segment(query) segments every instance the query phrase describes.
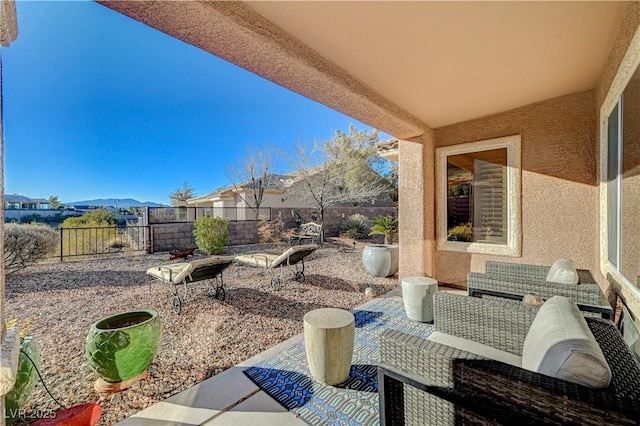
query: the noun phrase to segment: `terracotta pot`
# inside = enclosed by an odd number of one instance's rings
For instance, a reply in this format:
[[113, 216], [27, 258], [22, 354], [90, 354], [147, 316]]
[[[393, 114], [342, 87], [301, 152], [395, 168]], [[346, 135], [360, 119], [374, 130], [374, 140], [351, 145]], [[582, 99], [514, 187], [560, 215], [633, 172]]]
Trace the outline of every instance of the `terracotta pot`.
[[363, 263], [367, 271], [371, 274], [378, 277], [390, 277], [398, 271], [399, 261], [399, 249], [397, 245], [376, 244], [378, 245], [369, 245], [365, 246], [362, 257]]
[[144, 373], [155, 357], [161, 336], [161, 324], [157, 312], [152, 310], [126, 312], [105, 318], [92, 324], [87, 338], [86, 355], [89, 364], [104, 381], [110, 383], [118, 383], [135, 377]]
[[51, 417], [41, 419], [31, 424], [31, 426], [54, 426], [58, 425], [71, 426], [93, 426], [98, 422], [101, 416], [102, 412], [100, 405], [93, 403], [85, 403], [70, 408], [57, 411], [52, 413]]

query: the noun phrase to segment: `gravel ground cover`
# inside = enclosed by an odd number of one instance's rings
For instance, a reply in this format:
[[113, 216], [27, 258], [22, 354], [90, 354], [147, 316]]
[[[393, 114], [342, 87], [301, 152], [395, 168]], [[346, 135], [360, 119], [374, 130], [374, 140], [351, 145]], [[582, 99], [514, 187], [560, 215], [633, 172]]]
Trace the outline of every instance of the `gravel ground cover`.
[[[223, 303], [209, 296], [209, 289], [205, 283], [193, 283], [188, 290], [188, 297], [179, 316], [172, 312], [170, 294], [164, 283], [150, 282], [145, 272], [148, 268], [169, 263], [167, 252], [148, 255], [122, 255], [117, 257], [67, 262], [43, 263], [29, 267], [6, 278], [6, 318], [32, 319], [31, 331], [36, 337], [41, 353], [41, 370], [44, 380], [54, 397], [67, 407], [86, 402], [97, 402], [104, 408], [100, 424], [109, 425], [186, 389], [301, 332], [303, 315], [310, 310], [323, 307], [353, 308], [368, 300], [363, 291], [370, 286], [379, 296], [398, 286], [397, 278], [374, 278], [365, 271], [361, 260], [363, 243], [358, 243], [355, 250], [350, 240], [333, 240], [314, 253], [306, 263], [305, 283], [297, 283], [289, 274], [278, 291], [271, 289], [269, 280], [259, 268], [233, 265], [223, 273], [228, 296]], [[120, 311], [151, 309], [158, 311], [163, 325], [162, 341], [154, 363], [149, 367], [149, 378], [118, 394], [99, 394], [92, 389], [97, 376], [89, 367], [84, 356], [86, 338], [90, 325], [97, 320]], [[38, 382], [24, 413], [44, 412], [60, 408]], [[281, 252], [284, 248], [253, 246], [228, 248], [226, 254], [247, 253], [259, 251]]]

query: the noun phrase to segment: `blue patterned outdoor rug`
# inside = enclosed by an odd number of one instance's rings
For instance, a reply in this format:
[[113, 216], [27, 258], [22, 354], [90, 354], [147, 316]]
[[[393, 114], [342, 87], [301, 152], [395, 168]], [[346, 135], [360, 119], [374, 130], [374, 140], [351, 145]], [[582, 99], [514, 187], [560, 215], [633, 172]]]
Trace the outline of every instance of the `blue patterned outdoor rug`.
[[402, 301], [391, 299], [385, 299], [363, 310], [354, 310], [355, 322], [355, 334], [354, 351], [350, 373], [348, 379], [339, 385], [331, 386], [318, 382], [310, 376], [303, 342], [296, 344], [271, 358], [245, 370], [245, 374], [263, 390], [286, 408], [311, 425], [352, 425], [375, 426], [379, 424], [377, 369], [379, 358], [379, 336], [385, 329], [394, 329], [425, 338], [433, 331], [433, 325], [414, 322], [407, 319]]

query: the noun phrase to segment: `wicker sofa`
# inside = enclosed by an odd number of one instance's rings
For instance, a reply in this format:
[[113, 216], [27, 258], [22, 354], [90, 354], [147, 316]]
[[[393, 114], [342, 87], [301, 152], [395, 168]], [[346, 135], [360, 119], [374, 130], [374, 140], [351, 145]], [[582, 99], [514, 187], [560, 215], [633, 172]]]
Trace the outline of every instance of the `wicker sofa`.
[[577, 285], [546, 281], [550, 267], [546, 266], [487, 261], [485, 265], [485, 273], [470, 272], [467, 276], [467, 285], [470, 296], [479, 293], [497, 292], [507, 295], [517, 295], [520, 299], [527, 294], [535, 294], [545, 299], [557, 295], [565, 296], [578, 303], [588, 305], [601, 305], [606, 302], [603, 298], [603, 293], [589, 270], [577, 270], [579, 280]]
[[[385, 331], [380, 338], [381, 362], [378, 370], [379, 380], [381, 423], [393, 425], [504, 424], [553, 424], [608, 425], [612, 424], [635, 425], [640, 419], [640, 367], [626, 346], [614, 324], [607, 320], [585, 318], [611, 370], [611, 382], [606, 389], [593, 389], [473, 354], [469, 352], [393, 330]], [[521, 354], [526, 334], [537, 313], [537, 308], [498, 299], [482, 299], [437, 292], [434, 301], [436, 330], [466, 339], [470, 339], [513, 354]]]

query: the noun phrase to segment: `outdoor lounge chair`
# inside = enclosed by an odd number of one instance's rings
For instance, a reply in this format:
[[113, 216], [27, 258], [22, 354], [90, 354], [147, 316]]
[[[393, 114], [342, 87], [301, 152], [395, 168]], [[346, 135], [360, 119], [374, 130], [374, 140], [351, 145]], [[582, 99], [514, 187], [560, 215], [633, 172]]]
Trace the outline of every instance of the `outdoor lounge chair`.
[[[305, 270], [304, 259], [317, 249], [319, 245], [313, 244], [307, 245], [302, 245], [294, 246], [279, 255], [275, 254], [259, 253], [249, 254], [236, 256], [236, 260], [241, 264], [255, 266], [264, 268], [271, 280], [271, 286], [276, 290], [280, 288], [281, 282], [284, 276], [284, 271], [285, 267], [294, 268], [295, 281], [304, 282], [305, 278], [304, 272]], [[279, 275], [276, 274], [276, 270], [279, 270]]]
[[[208, 280], [211, 287], [215, 292], [215, 297], [221, 301], [225, 300], [226, 295], [222, 273], [228, 267], [234, 262], [233, 256], [213, 256], [208, 258], [196, 260], [190, 262], [176, 263], [149, 268], [146, 272], [151, 278], [159, 280], [166, 284], [173, 296], [173, 311], [178, 315], [181, 311], [182, 304], [187, 296], [187, 284], [204, 280]], [[178, 290], [178, 285], [183, 285], [183, 294], [181, 299]]]
[[531, 294], [547, 299], [558, 294], [567, 297], [579, 304], [582, 310], [594, 312], [599, 314], [606, 318], [612, 317], [613, 311], [606, 298], [590, 271], [577, 269], [578, 284], [570, 284], [546, 280], [551, 267], [547, 266], [488, 261], [485, 265], [485, 273], [471, 272], [467, 275], [468, 295], [473, 296], [479, 296], [486, 295], [521, 300], [524, 295]]
[[[585, 318], [584, 335], [591, 333], [602, 353], [599, 362], [606, 362], [610, 370], [610, 381], [601, 383], [599, 388], [575, 383], [525, 368], [507, 358], [499, 361], [491, 354], [478, 355], [476, 350], [464, 345], [470, 340], [507, 353], [507, 357], [525, 359], [523, 352], [527, 335], [541, 309], [498, 299], [482, 299], [446, 293], [436, 293], [434, 299], [436, 331], [454, 337], [447, 342], [425, 339], [393, 330], [385, 331], [381, 337], [381, 360], [378, 371], [381, 425], [509, 424], [636, 425], [640, 417], [640, 366], [624, 342], [620, 333], [612, 322], [597, 318]], [[543, 322], [542, 335], [536, 333], [534, 349], [554, 340], [547, 334], [547, 324], [566, 324], [553, 315], [548, 323]], [[587, 366], [583, 371], [590, 380], [601, 377]], [[563, 342], [563, 355], [572, 354], [575, 347]], [[550, 358], [555, 366], [563, 361], [556, 350]]]

